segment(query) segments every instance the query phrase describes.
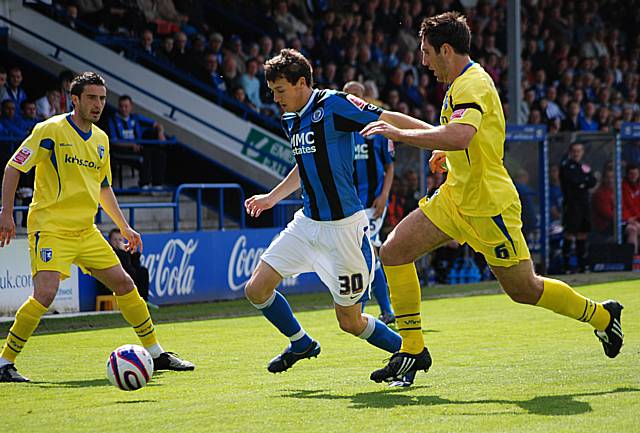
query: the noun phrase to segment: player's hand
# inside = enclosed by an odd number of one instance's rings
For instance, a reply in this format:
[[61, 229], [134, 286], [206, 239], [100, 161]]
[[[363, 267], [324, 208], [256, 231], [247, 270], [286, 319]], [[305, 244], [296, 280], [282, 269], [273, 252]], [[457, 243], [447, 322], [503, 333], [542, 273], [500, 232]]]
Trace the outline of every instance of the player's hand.
[[14, 220], [12, 212], [5, 212], [4, 210], [0, 210], [0, 248], [10, 244], [11, 239], [16, 236], [16, 229]]
[[259, 194], [251, 197], [245, 201], [245, 207], [248, 214], [253, 217], [259, 217], [262, 212], [271, 208], [277, 203], [273, 200], [269, 194]]
[[372, 122], [365, 126], [360, 132], [361, 136], [368, 137], [379, 134], [384, 136], [394, 141], [402, 141], [403, 134], [401, 130], [393, 126], [386, 122], [378, 120], [378, 121]]
[[126, 229], [121, 229], [121, 233], [123, 237], [128, 241], [124, 246], [124, 250], [132, 254], [138, 250], [141, 252], [143, 251], [143, 245], [140, 234], [134, 230], [130, 227], [124, 228]]
[[382, 214], [385, 208], [387, 203], [388, 197], [381, 194], [374, 199], [372, 203], [372, 207], [376, 210], [375, 211], [373, 215], [373, 219], [376, 219], [382, 216]]
[[438, 150], [434, 150], [429, 160], [429, 165], [431, 172], [436, 173], [444, 173], [448, 170], [445, 165], [446, 163], [446, 152]]

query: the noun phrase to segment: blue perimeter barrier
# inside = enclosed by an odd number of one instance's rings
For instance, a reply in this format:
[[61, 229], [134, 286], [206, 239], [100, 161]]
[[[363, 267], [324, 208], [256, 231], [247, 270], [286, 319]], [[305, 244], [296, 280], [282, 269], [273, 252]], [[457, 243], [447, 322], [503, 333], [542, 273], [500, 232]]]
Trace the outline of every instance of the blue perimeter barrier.
[[[142, 235], [144, 246], [144, 252], [141, 257], [141, 263], [148, 268], [150, 278], [149, 301], [159, 305], [176, 304], [244, 298], [244, 286], [249, 279], [261, 256], [271, 242], [280, 232], [281, 228], [266, 228], [225, 231], [180, 232]], [[316, 275], [309, 273], [285, 279], [278, 288], [285, 294], [318, 292], [326, 289]], [[85, 311], [95, 310], [96, 282], [92, 277], [80, 274], [80, 310]]]

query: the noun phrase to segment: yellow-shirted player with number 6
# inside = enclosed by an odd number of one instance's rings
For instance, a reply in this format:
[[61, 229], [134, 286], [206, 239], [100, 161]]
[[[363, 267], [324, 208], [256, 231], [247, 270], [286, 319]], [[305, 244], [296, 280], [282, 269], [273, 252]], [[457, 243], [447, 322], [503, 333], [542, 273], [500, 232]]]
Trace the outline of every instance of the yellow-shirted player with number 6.
[[130, 227], [120, 209], [111, 186], [111, 177], [108, 136], [94, 124], [99, 120], [106, 102], [106, 86], [103, 78], [92, 72], [84, 72], [73, 79], [70, 90], [74, 108], [73, 112], [56, 116], [36, 125], [6, 166], [2, 187], [2, 208], [0, 212], [0, 247], [8, 246], [15, 233], [13, 214], [14, 197], [20, 174], [35, 168], [35, 184], [33, 200], [30, 206], [27, 223], [34, 292], [18, 311], [0, 355], [0, 382], [25, 382], [29, 380], [16, 371], [14, 362], [57, 294], [60, 280], [69, 277], [71, 264], [76, 264], [99, 280], [115, 293], [117, 303], [124, 317], [133, 327], [141, 342], [153, 357], [155, 369], [182, 370], [194, 370], [193, 364], [163, 350], [158, 342], [154, 326], [147, 307], [132, 280], [122, 267], [115, 253], [94, 224], [93, 220], [99, 203], [120, 229], [131, 252], [143, 247], [140, 235]]
[[592, 325], [604, 348], [605, 354], [612, 358], [619, 353], [623, 340], [620, 320], [622, 305], [615, 301], [595, 302], [580, 295], [564, 282], [535, 275], [526, 242], [521, 231], [521, 206], [517, 192], [503, 164], [505, 121], [499, 96], [492, 80], [482, 67], [470, 60], [470, 31], [465, 18], [454, 11], [424, 19], [420, 32], [423, 65], [433, 71], [437, 79], [449, 86], [441, 110], [440, 126], [435, 127], [415, 119], [409, 124], [385, 117], [366, 126], [361, 133], [365, 136], [381, 134], [394, 141], [434, 150], [430, 163], [432, 171], [448, 171], [447, 181], [430, 199], [423, 198], [416, 209], [398, 224], [380, 250], [380, 257], [387, 277], [399, 332], [403, 338], [401, 351], [395, 354], [384, 368], [373, 372], [371, 378], [375, 381], [397, 381], [402, 376], [410, 376], [419, 370], [428, 370], [432, 361], [422, 336], [420, 306], [420, 287], [414, 263], [416, 259], [452, 239], [468, 244], [475, 250], [483, 254], [505, 292], [516, 302], [539, 306]]

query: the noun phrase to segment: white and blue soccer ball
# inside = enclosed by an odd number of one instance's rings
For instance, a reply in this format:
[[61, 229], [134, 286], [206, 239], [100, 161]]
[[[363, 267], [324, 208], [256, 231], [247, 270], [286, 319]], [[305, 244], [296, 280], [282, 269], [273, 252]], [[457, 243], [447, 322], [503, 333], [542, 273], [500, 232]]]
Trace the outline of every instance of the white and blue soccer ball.
[[124, 391], [133, 391], [142, 388], [148, 383], [152, 376], [154, 370], [152, 357], [146, 349], [137, 345], [128, 344], [119, 347], [110, 354], [107, 363], [107, 376], [111, 384]]

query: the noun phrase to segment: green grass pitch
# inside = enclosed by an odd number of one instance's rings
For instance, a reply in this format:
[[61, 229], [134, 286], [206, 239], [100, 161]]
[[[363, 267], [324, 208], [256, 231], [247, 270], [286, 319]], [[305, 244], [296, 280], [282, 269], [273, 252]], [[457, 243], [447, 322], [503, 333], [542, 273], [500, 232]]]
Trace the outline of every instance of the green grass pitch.
[[[260, 316], [254, 315], [158, 324], [162, 345], [198, 364], [195, 373], [158, 372], [145, 389], [125, 393], [108, 384], [104, 369], [109, 351], [122, 344], [136, 343], [136, 337], [117, 315], [110, 319], [123, 326], [63, 333], [38, 334], [30, 340], [17, 365], [34, 382], [30, 384], [0, 384], [1, 432], [420, 432], [640, 432], [640, 284], [637, 280], [580, 287], [581, 292], [597, 300], [617, 298], [625, 305], [622, 321], [627, 343], [618, 359], [607, 359], [589, 326], [541, 309], [512, 303], [504, 294], [428, 300], [422, 304], [425, 337], [435, 361], [429, 374], [419, 373], [414, 386], [407, 389], [390, 388], [369, 381], [369, 372], [382, 366], [387, 354], [340, 331], [331, 308], [313, 308], [297, 314], [304, 328], [322, 344], [322, 353], [317, 359], [301, 361], [289, 372], [273, 376], [266, 371], [266, 364], [287, 342]], [[230, 302], [194, 307], [196, 318], [206, 309], [225, 314]], [[293, 307], [305, 297], [291, 297]], [[377, 305], [367, 309], [377, 314]], [[159, 310], [159, 317], [171, 308]]]

